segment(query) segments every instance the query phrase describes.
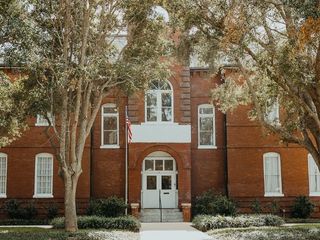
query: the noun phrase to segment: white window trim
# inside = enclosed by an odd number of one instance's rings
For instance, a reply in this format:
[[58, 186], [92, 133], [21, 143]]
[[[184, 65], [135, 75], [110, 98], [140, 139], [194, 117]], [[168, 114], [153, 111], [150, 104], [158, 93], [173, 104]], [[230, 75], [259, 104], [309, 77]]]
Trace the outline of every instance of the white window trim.
[[8, 168], [8, 155], [4, 153], [0, 153], [0, 157], [5, 157], [6, 161], [6, 172], [5, 187], [5, 193], [1, 193], [0, 196], [0, 198], [7, 198], [7, 182], [8, 176], [7, 178]]
[[[40, 114], [37, 114], [35, 126], [39, 126], [40, 127], [45, 126], [49, 126], [49, 122], [47, 120], [46, 123], [40, 122], [41, 116], [44, 116]], [[50, 116], [52, 115], [48, 113], [48, 115], [51, 120], [51, 123], [53, 126], [54, 122], [54, 117]]]
[[[199, 105], [198, 106], [198, 149], [217, 149], [216, 142], [216, 132], [215, 115], [215, 107], [211, 104], [201, 104]], [[208, 117], [212, 117], [213, 119], [213, 144], [211, 145], [200, 145], [200, 118], [205, 116]], [[203, 108], [211, 108], [213, 109], [213, 113], [211, 114], [200, 114], [200, 109]]]
[[[113, 107], [117, 108], [116, 104], [112, 103], [106, 103], [108, 104], [104, 104], [101, 108], [101, 143], [100, 148], [103, 149], [115, 149], [120, 148], [119, 139], [119, 111], [116, 113], [104, 113], [104, 107]], [[104, 144], [104, 117], [106, 116], [113, 116], [117, 117], [117, 144]]]
[[309, 189], [309, 196], [320, 196], [320, 190], [319, 192], [315, 192], [311, 191], [311, 180], [310, 173], [311, 171], [309, 170], [313, 170], [311, 168], [311, 161], [313, 161], [315, 165], [314, 159], [313, 158], [311, 154], [309, 152], [308, 157], [308, 173]]
[[[263, 154], [263, 167], [264, 185], [264, 196], [267, 197], [282, 197], [284, 196], [282, 188], [282, 182], [281, 165], [281, 161], [280, 154], [273, 152], [270, 152]], [[280, 192], [266, 192], [266, 176], [265, 171], [266, 173], [265, 164], [266, 157], [277, 157], [278, 159], [279, 177], [279, 184]]]
[[[49, 153], [40, 153], [36, 155], [35, 160], [35, 166], [34, 183], [34, 193], [33, 198], [53, 198], [53, 180], [53, 155]], [[51, 157], [52, 164], [51, 173], [52, 178], [51, 183], [51, 194], [38, 194], [37, 191], [37, 167], [38, 157]]]
[[[169, 85], [171, 89], [172, 90], [147, 90], [145, 93], [145, 123], [150, 124], [172, 124], [174, 121], [174, 94], [173, 87], [170, 81], [166, 80], [166, 81]], [[161, 107], [158, 106], [158, 104], [157, 105], [157, 121], [148, 121], [147, 118], [147, 94], [150, 93], [156, 93], [157, 95], [157, 102], [158, 103], [160, 103], [161, 103]], [[171, 105], [172, 111], [171, 121], [162, 121], [162, 108], [161, 94], [164, 93], [171, 93], [171, 99], [172, 107]]]

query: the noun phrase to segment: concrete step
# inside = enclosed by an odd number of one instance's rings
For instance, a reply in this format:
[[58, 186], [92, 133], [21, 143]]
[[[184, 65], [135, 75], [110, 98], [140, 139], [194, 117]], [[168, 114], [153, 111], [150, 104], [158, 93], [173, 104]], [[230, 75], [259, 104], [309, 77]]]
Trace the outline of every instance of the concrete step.
[[140, 216], [140, 221], [143, 222], [161, 222], [161, 211], [162, 213], [162, 222], [183, 222], [183, 216], [182, 212], [178, 209], [162, 209], [162, 211], [159, 210], [161, 209], [141, 209]]

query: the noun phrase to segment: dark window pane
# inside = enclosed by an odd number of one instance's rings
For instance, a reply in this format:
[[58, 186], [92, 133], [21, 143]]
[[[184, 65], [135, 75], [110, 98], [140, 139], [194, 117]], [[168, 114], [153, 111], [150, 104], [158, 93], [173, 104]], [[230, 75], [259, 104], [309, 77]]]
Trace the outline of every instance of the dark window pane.
[[116, 145], [117, 143], [117, 131], [104, 131], [104, 145]]
[[155, 160], [155, 170], [158, 171], [163, 171], [163, 160]]
[[162, 190], [168, 190], [172, 189], [171, 180], [171, 176], [162, 176]]
[[151, 107], [156, 107], [157, 105], [157, 95], [154, 93], [148, 93], [147, 96], [147, 106], [149, 107], [153, 106]]
[[153, 190], [157, 189], [157, 177], [155, 176], [147, 176], [147, 189], [149, 190]]
[[200, 108], [200, 114], [213, 114], [213, 108], [211, 107], [204, 107]]
[[103, 112], [106, 113], [117, 113], [118, 111], [119, 110], [115, 107], [107, 106], [103, 108]]
[[147, 111], [147, 121], [157, 121], [157, 109], [152, 107], [149, 108], [148, 106]]
[[169, 171], [172, 170], [173, 170], [173, 161], [171, 160], [165, 160], [165, 170]]
[[211, 117], [201, 117], [200, 120], [200, 130], [203, 131], [212, 131], [213, 127], [213, 118]]
[[117, 130], [117, 117], [104, 117], [104, 130]]
[[153, 165], [154, 161], [152, 160], [145, 160], [145, 171], [153, 171], [154, 169]]
[[213, 133], [211, 132], [200, 132], [200, 145], [213, 145]]
[[165, 107], [170, 107], [172, 106], [172, 102], [171, 93], [164, 93], [160, 94], [162, 95], [162, 106]]
[[172, 121], [172, 109], [170, 108], [162, 108], [162, 121]]

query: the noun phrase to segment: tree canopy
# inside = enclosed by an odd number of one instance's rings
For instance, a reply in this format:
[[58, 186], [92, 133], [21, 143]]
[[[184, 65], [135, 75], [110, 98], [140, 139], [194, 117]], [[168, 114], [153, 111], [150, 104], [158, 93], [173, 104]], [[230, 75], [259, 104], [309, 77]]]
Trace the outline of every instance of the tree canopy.
[[[190, 46], [191, 52], [196, 52], [214, 70], [225, 64], [232, 64], [237, 67], [242, 77], [247, 80], [226, 78], [223, 84], [219, 85], [212, 93], [213, 100], [217, 102], [221, 110], [225, 112], [233, 109], [240, 105], [252, 105], [253, 109], [250, 113], [251, 119], [257, 119], [270, 131], [278, 134], [283, 141], [298, 144], [306, 148], [312, 155], [320, 167], [320, 2], [316, 0], [294, 1], [277, 0], [267, 1], [256, 1], [252, 0], [238, 1], [219, 0], [215, 1], [204, 0], [177, 2], [175, 7], [179, 10], [176, 15], [181, 28], [185, 34], [182, 44]], [[278, 100], [281, 110], [279, 122], [270, 122], [267, 117], [268, 110]]]

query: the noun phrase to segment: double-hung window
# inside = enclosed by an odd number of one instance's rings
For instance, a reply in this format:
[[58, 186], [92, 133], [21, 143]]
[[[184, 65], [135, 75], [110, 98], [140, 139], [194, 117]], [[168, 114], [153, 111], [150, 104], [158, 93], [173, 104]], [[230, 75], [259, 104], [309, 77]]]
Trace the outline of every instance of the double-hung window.
[[101, 147], [104, 148], [118, 148], [119, 146], [119, 115], [117, 106], [114, 104], [106, 104], [102, 106], [102, 136], [101, 143], [102, 141]]
[[198, 106], [198, 148], [214, 148], [216, 147], [215, 132], [215, 109], [213, 105], [207, 104], [203, 104]]
[[280, 156], [278, 153], [270, 152], [271, 153], [266, 153], [263, 155], [264, 173], [264, 180], [265, 196], [283, 196], [282, 190], [281, 171], [281, 165]]
[[48, 198], [53, 197], [53, 155], [48, 153], [41, 153], [36, 155], [35, 168], [35, 189], [34, 198]]
[[308, 164], [309, 182], [309, 192], [310, 196], [320, 196], [320, 173], [318, 167], [315, 162], [311, 154], [308, 154]]
[[6, 196], [7, 182], [7, 154], [1, 153], [0, 154], [0, 197], [4, 198], [8, 196]]
[[152, 81], [149, 86], [149, 90], [146, 93], [146, 122], [173, 122], [173, 93], [172, 88], [168, 81]]

